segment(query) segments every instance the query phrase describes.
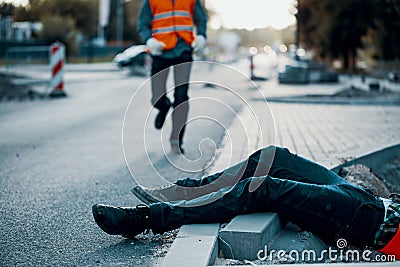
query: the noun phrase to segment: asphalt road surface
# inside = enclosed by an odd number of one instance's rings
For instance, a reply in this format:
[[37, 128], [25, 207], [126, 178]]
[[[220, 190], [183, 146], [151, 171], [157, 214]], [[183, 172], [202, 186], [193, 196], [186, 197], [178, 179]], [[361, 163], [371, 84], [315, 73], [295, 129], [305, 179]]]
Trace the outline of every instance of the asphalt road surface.
[[[135, 183], [129, 169], [135, 178], [146, 182], [148, 186], [158, 186], [159, 180], [153, 178], [156, 172], [170, 180], [185, 176], [201, 176], [215, 157], [215, 151], [227, 127], [243, 104], [232, 94], [217, 87], [209, 87], [194, 83], [190, 92], [192, 99], [206, 97], [220, 101], [193, 102], [190, 111], [191, 118], [198, 118], [188, 125], [185, 142], [186, 158], [170, 154], [168, 146], [163, 149], [158, 145], [170, 131], [170, 121], [165, 126], [164, 137], [160, 138], [161, 132], [153, 128], [154, 112], [150, 112], [150, 92], [145, 90], [138, 93], [146, 79], [139, 77], [132, 77], [108, 64], [100, 65], [67, 66], [65, 90], [69, 97], [62, 99], [0, 102], [0, 204], [1, 208], [0, 225], [0, 266], [80, 266], [84, 265], [109, 266], [155, 266], [163, 259], [155, 256], [155, 252], [166, 241], [161, 237], [140, 236], [137, 240], [130, 240], [105, 234], [95, 225], [91, 212], [91, 206], [95, 203], [129, 206], [140, 204], [129, 190]], [[131, 166], [128, 170], [123, 153], [122, 134], [124, 116], [131, 99], [135, 94], [134, 107], [130, 106], [131, 113], [129, 125], [138, 127], [130, 127], [124, 134], [130, 138], [129, 145], [124, 148], [132, 157], [127, 160]], [[211, 69], [200, 66], [193, 69], [194, 75], [209, 75]], [[238, 90], [247, 90], [245, 80]], [[143, 130], [143, 122], [148, 116], [148, 123]], [[184, 162], [182, 166], [176, 166], [176, 162]], [[202, 119], [200, 115], [206, 115], [207, 119]], [[147, 138], [143, 144], [144, 134]], [[228, 105], [229, 109], [222, 107]]]

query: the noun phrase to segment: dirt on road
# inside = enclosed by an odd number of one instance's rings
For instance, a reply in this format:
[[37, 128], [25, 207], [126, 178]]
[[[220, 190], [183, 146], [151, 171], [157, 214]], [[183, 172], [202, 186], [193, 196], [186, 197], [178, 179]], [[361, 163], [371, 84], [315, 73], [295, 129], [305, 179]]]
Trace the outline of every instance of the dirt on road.
[[21, 85], [13, 83], [12, 79], [13, 77], [3, 73], [0, 73], [0, 101], [18, 101], [31, 100], [42, 99], [46, 98], [46, 95], [38, 93], [31, 88], [31, 86], [27, 85]]

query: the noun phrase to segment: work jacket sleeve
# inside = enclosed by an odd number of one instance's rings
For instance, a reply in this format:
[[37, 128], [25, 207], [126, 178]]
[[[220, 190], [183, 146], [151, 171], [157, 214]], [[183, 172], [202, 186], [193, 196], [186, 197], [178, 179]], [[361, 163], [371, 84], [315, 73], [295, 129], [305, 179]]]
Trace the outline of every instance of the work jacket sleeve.
[[146, 41], [152, 37], [152, 32], [151, 28], [153, 16], [149, 2], [149, 0], [143, 0], [138, 19], [137, 24], [137, 30], [143, 42], [146, 43]]
[[193, 15], [193, 21], [196, 26], [197, 30], [197, 35], [201, 35], [205, 37], [208, 37], [206, 36], [207, 22], [207, 15], [202, 5], [200, 0], [196, 0], [196, 2]]

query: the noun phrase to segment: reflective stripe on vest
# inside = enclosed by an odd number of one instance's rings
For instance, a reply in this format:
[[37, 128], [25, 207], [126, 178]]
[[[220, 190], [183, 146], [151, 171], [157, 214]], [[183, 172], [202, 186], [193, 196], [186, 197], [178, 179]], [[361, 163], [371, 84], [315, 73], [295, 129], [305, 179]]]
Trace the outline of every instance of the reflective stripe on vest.
[[152, 33], [154, 34], [159, 33], [169, 33], [181, 31], [192, 31], [193, 29], [193, 27], [187, 26], [173, 26], [171, 27], [161, 27], [157, 29], [154, 29]]
[[171, 0], [149, 0], [153, 16], [152, 23], [152, 28], [151, 28], [153, 37], [165, 44], [164, 50], [174, 49], [178, 36], [188, 44], [191, 45], [195, 38], [193, 31], [193, 22], [192, 17], [196, 0], [175, 0], [173, 4]]
[[398, 229], [394, 237], [387, 243], [385, 247], [380, 250], [378, 251], [387, 255], [394, 255], [396, 258], [396, 260], [400, 260], [400, 223], [399, 226], [399, 231]]
[[166, 12], [158, 14], [153, 17], [153, 20], [155, 20], [167, 18], [175, 16], [178, 16], [191, 18], [191, 16], [189, 12], [185, 11], [168, 11], [170, 12]]

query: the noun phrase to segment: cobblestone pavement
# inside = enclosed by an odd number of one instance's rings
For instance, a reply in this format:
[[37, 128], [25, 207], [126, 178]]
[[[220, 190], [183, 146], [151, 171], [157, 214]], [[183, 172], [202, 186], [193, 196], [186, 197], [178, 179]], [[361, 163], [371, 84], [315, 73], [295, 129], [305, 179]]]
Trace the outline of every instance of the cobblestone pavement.
[[339, 163], [340, 158], [354, 157], [393, 144], [400, 142], [400, 107], [394, 106], [357, 106], [305, 104], [284, 104], [274, 103], [270, 104], [276, 124], [276, 144], [280, 146], [284, 146], [301, 155], [318, 162], [326, 166], [331, 166]]
[[[400, 106], [390, 105], [353, 105], [282, 103], [269, 103], [259, 98], [259, 94], [253, 93], [254, 98], [248, 97], [255, 114], [259, 114], [269, 108], [271, 110], [274, 121], [275, 132], [274, 145], [287, 147], [293, 152], [317, 162], [327, 167], [332, 167], [339, 164], [345, 159], [350, 159], [400, 142]], [[350, 86], [355, 82], [347, 78], [337, 84], [281, 85], [275, 80], [266, 81], [258, 84], [259, 88], [266, 97], [279, 96], [288, 96], [312, 94], [332, 94]], [[248, 127], [247, 141], [251, 143], [249, 151], [226, 143], [225, 148], [230, 145], [234, 156], [233, 163], [245, 158], [252, 150], [271, 144], [269, 140], [261, 140], [257, 127]], [[227, 155], [223, 155], [225, 151], [221, 148], [220, 160], [215, 163], [215, 170], [226, 166]], [[251, 114], [243, 109], [239, 116], [243, 121], [248, 116], [248, 121], [252, 121]], [[233, 124], [229, 130], [232, 135], [237, 131], [238, 125]], [[265, 126], [261, 131], [265, 131]]]
[[[274, 118], [276, 133], [276, 145], [284, 146], [301, 155], [318, 162], [328, 167], [339, 164], [341, 159], [355, 157], [394, 144], [400, 143], [400, 106], [382, 105], [350, 105], [269, 103]], [[259, 84], [260, 88], [267, 98], [271, 96], [287, 96], [311, 94], [331, 94], [354, 85], [359, 87], [362, 85], [359, 78], [355, 76], [353, 78], [341, 77], [338, 84], [280, 85], [275, 79]], [[399, 86], [393, 84], [389, 84], [385, 81], [380, 81], [381, 86], [397, 91]], [[263, 108], [264, 103], [260, 101], [255, 107]]]

